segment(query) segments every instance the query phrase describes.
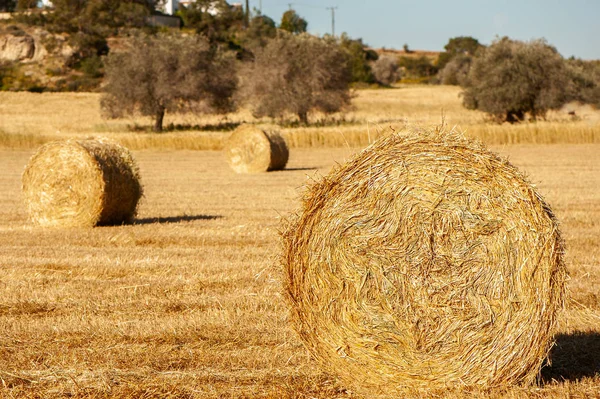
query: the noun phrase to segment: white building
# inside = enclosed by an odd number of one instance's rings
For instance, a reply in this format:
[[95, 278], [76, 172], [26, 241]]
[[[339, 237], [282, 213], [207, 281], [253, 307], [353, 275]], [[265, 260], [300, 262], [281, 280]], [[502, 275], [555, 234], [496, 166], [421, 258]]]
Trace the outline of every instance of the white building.
[[165, 3], [163, 12], [166, 14], [173, 15], [177, 12], [179, 4], [179, 0], [167, 0]]
[[[195, 2], [195, 0], [167, 0], [165, 3], [163, 12], [166, 14], [173, 15], [177, 12], [180, 5], [187, 7], [191, 4]], [[213, 16], [219, 14], [219, 10], [216, 1], [211, 3], [207, 10], [202, 10], [203, 12], [207, 12]], [[229, 7], [242, 7], [242, 3], [232, 3]]]

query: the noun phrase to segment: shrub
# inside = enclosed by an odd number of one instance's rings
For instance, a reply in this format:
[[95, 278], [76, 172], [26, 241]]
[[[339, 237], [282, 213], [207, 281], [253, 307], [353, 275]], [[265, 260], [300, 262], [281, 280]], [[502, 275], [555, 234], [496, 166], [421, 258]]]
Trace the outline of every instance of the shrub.
[[87, 76], [93, 78], [98, 78], [103, 76], [103, 65], [101, 57], [96, 55], [83, 59], [80, 63], [80, 70]]
[[234, 61], [232, 56], [209, 44], [207, 39], [198, 35], [186, 36], [171, 36], [162, 34], [155, 37], [143, 35], [133, 39], [125, 52], [110, 54], [105, 61], [106, 84], [101, 102], [101, 106], [106, 117], [119, 117], [123, 115], [138, 113], [154, 117], [154, 130], [161, 131], [165, 112], [170, 111], [186, 112], [203, 110], [228, 111], [232, 106], [231, 98], [237, 86]]
[[311, 110], [319, 110], [325, 112], [334, 112], [339, 110], [350, 102], [349, 82], [350, 84], [350, 75], [345, 54], [334, 41], [321, 39], [305, 34], [297, 36], [282, 32], [280, 36], [269, 41], [265, 47], [255, 50], [255, 61], [245, 64], [242, 76], [242, 85], [239, 97], [241, 102], [247, 104], [256, 116], [282, 117], [287, 111], [296, 114], [302, 124], [309, 122], [307, 114]]
[[2, 2], [0, 2], [0, 12], [12, 12], [15, 10], [17, 3], [17, 1], [15, 0], [2, 0]]
[[190, 3], [186, 6], [181, 8], [178, 13], [182, 19], [185, 27], [193, 29], [198, 33], [206, 36], [212, 42], [220, 42], [224, 43], [229, 42], [234, 31], [240, 31], [244, 25], [244, 14], [240, 8], [236, 7], [232, 7], [224, 0], [215, 1], [209, 0], [199, 0]]
[[242, 44], [247, 47], [252, 48], [259, 46], [261, 47], [265, 45], [268, 41], [276, 36], [277, 30], [274, 20], [267, 16], [259, 14], [255, 16], [250, 20], [248, 29], [242, 32]]
[[287, 10], [282, 16], [280, 25], [280, 29], [287, 31], [291, 33], [297, 34], [306, 32], [308, 24], [306, 20], [301, 17], [293, 10]]
[[446, 85], [464, 85], [472, 63], [472, 56], [464, 54], [460, 54], [452, 58], [449, 62], [445, 64], [444, 68], [438, 72], [438, 78], [440, 83]]
[[351, 74], [351, 81], [354, 83], [365, 83], [370, 84], [375, 82], [375, 78], [370, 63], [378, 59], [378, 55], [374, 51], [366, 49], [366, 46], [361, 39], [352, 39], [344, 32], [339, 39], [339, 44], [346, 55]]
[[399, 66], [397, 58], [392, 56], [382, 56], [374, 63], [372, 69], [375, 79], [381, 84], [388, 86], [393, 83], [397, 82], [400, 79], [401, 75], [399, 70]]
[[550, 109], [560, 108], [569, 98], [566, 89], [570, 84], [568, 73], [564, 60], [554, 47], [550, 46], [543, 40], [536, 40], [529, 42], [516, 41], [505, 37], [496, 41], [488, 48], [481, 51], [474, 57], [470, 71], [464, 84], [463, 103], [467, 108], [482, 110], [498, 121], [516, 122], [524, 119], [527, 113], [534, 119], [545, 114]]
[[458, 56], [474, 56], [480, 48], [485, 47], [479, 43], [477, 39], [467, 36], [461, 36], [459, 37], [451, 38], [448, 43], [444, 46], [445, 50], [438, 56], [437, 67], [441, 70], [453, 59]]
[[585, 61], [577, 59], [571, 59], [567, 61], [567, 66], [572, 82], [570, 90], [570, 100], [578, 101], [584, 103], [588, 103], [600, 107], [600, 61]]
[[431, 59], [424, 55], [417, 57], [400, 57], [399, 64], [403, 69], [407, 77], [418, 80], [423, 82], [427, 82], [436, 75], [438, 70], [436, 66], [433, 64]]

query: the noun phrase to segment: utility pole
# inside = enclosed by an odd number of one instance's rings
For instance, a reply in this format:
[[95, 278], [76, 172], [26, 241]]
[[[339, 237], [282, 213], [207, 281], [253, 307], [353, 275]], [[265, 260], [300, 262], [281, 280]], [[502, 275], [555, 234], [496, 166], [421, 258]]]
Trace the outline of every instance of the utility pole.
[[327, 7], [325, 8], [331, 10], [332, 20], [332, 37], [336, 38], [335, 37], [335, 10], [339, 7], [335, 6], [336, 7], [332, 6], [333, 7]]
[[248, 28], [249, 26], [250, 17], [249, 0], [246, 0], [245, 4], [246, 6], [245, 23], [245, 27]]
[[260, 0], [259, 3], [259, 8], [261, 15], [262, 13], [262, 0]]
[[289, 9], [290, 10], [292, 10], [293, 3], [288, 3]]

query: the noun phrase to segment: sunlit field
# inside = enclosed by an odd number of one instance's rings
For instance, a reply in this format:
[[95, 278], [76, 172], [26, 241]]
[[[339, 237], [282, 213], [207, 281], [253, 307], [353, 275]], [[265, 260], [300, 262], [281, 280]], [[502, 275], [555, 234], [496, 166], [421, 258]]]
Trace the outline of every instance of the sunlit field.
[[311, 126], [298, 127], [293, 116], [281, 120], [255, 119], [249, 112], [242, 110], [234, 114], [202, 116], [167, 114], [165, 118], [166, 133], [149, 133], [152, 122], [149, 118], [137, 117], [114, 120], [103, 119], [99, 105], [100, 94], [88, 93], [47, 93], [41, 94], [0, 92], [0, 148], [36, 148], [39, 144], [55, 139], [99, 135], [111, 137], [132, 149], [156, 148], [206, 150], [220, 149], [230, 130], [241, 123], [277, 123], [291, 148], [326, 147], [363, 147], [378, 137], [400, 129], [407, 124], [432, 126], [444, 122], [450, 126], [457, 126], [469, 136], [478, 138], [489, 144], [552, 143], [600, 143], [600, 112], [587, 106], [570, 105], [562, 110], [549, 112], [545, 120], [514, 125], [490, 123], [482, 112], [467, 110], [462, 106], [459, 88], [452, 86], [405, 86], [392, 89], [356, 91], [351, 107], [343, 113], [328, 115], [316, 114], [310, 115]]
[[[128, 125], [150, 125], [149, 119], [102, 120], [96, 94], [54, 94], [0, 93], [0, 220], [0, 398], [353, 398], [358, 397], [317, 367], [288, 323], [288, 313], [282, 294], [282, 277], [278, 262], [280, 245], [278, 233], [286, 217], [297, 208], [304, 187], [377, 137], [405, 124], [434, 125], [443, 120], [491, 143], [491, 147], [523, 170], [556, 212], [566, 242], [570, 297], [560, 319], [551, 365], [545, 367], [534, 387], [507, 387], [498, 391], [443, 392], [440, 397], [497, 398], [600, 398], [600, 130], [596, 111], [578, 107], [574, 116], [564, 111], [550, 114], [547, 121], [512, 126], [487, 124], [483, 114], [462, 109], [457, 89], [448, 87], [410, 87], [397, 89], [360, 91], [354, 101], [355, 109], [344, 115], [336, 115], [305, 129], [286, 125], [283, 130], [292, 148], [287, 170], [253, 175], [238, 175], [229, 169], [219, 149], [229, 130], [221, 127], [255, 119], [243, 112], [225, 117], [167, 116], [166, 124], [192, 126], [185, 130], [159, 134], [128, 131]], [[107, 135], [131, 147], [138, 162], [145, 191], [134, 225], [85, 229], [41, 229], [29, 224], [21, 195], [21, 173], [37, 146], [50, 139]]]

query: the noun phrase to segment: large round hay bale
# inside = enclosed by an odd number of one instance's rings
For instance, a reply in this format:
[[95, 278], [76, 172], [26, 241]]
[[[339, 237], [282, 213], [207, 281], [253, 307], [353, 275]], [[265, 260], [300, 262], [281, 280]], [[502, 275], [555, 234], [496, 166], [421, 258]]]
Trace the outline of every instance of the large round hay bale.
[[233, 170], [238, 173], [256, 173], [284, 169], [289, 157], [289, 152], [285, 141], [278, 132], [273, 129], [246, 124], [240, 126], [234, 131], [226, 142], [224, 150], [225, 156], [228, 163]]
[[294, 325], [306, 347], [327, 370], [338, 375], [344, 383], [369, 397], [379, 394], [393, 396], [416, 391], [466, 387], [486, 388], [534, 381], [550, 349], [557, 312], [563, 304], [566, 274], [562, 258], [563, 247], [556, 221], [549, 207], [518, 170], [507, 161], [454, 132], [413, 130], [385, 137], [364, 150], [307, 190], [301, 212], [291, 220], [283, 234], [284, 254], [282, 260], [287, 279], [286, 289]]
[[118, 224], [131, 222], [135, 214], [137, 204], [142, 194], [142, 187], [140, 183], [138, 169], [131, 154], [126, 148], [104, 139], [87, 139], [51, 142], [41, 147], [30, 160], [23, 174], [22, 181], [23, 193], [29, 216], [34, 224], [45, 226], [78, 227]]

